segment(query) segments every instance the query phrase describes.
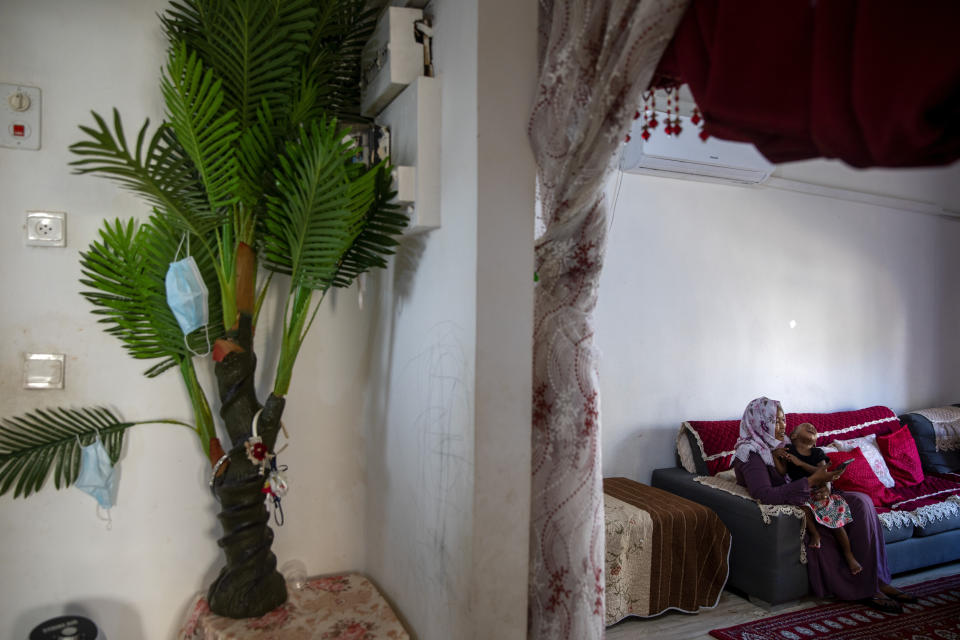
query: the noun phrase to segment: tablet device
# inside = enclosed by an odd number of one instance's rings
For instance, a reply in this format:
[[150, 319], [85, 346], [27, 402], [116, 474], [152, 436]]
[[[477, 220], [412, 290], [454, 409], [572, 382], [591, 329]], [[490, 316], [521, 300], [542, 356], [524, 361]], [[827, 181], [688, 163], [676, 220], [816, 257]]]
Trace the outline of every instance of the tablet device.
[[833, 471], [843, 471], [856, 459], [849, 459], [840, 463]]

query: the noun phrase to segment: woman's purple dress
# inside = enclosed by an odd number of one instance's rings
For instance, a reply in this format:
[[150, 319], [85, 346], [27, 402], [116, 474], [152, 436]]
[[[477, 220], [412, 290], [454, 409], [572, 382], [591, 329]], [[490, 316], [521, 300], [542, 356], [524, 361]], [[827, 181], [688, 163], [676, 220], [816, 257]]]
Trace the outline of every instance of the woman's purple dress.
[[[880, 583], [889, 583], [890, 578], [881, 526], [872, 502], [868, 496], [857, 492], [837, 492], [845, 498], [850, 507], [853, 521], [845, 527], [853, 554], [863, 568], [857, 576], [851, 573], [830, 529], [819, 524], [821, 548], [807, 548], [809, 584], [813, 593], [819, 597], [833, 596], [842, 600], [857, 600], [873, 596], [878, 592]], [[758, 454], [752, 453], [746, 462], [734, 461], [734, 467], [738, 482], [747, 488], [752, 497], [765, 504], [786, 504], [800, 506], [809, 499], [810, 492], [807, 477], [789, 482], [772, 467], [765, 464]]]

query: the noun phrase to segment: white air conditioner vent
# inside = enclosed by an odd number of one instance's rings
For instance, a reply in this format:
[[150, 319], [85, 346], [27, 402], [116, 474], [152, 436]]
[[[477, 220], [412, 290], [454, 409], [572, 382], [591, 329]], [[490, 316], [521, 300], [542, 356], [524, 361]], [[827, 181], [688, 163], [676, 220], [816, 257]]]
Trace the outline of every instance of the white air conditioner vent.
[[752, 144], [732, 142], [711, 138], [704, 141], [699, 138], [697, 127], [690, 122], [690, 118], [680, 116], [684, 132], [679, 136], [668, 136], [662, 131], [667, 114], [657, 112], [660, 127], [651, 131], [650, 140], [642, 140], [642, 119], [635, 120], [630, 134], [632, 139], [624, 145], [619, 166], [624, 172], [675, 177], [702, 178], [745, 184], [756, 184], [764, 182], [776, 167], [764, 158]]

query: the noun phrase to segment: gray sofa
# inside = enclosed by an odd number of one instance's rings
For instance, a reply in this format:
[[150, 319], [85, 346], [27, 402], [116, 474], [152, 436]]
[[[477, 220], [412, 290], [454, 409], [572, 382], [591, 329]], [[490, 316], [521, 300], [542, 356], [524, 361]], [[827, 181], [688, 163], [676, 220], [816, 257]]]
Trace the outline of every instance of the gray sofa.
[[[809, 593], [806, 568], [800, 558], [801, 520], [791, 515], [771, 516], [769, 524], [764, 523], [757, 503], [695, 481], [696, 475], [679, 466], [654, 470], [651, 485], [704, 505], [715, 511], [730, 531], [732, 538], [728, 587], [740, 591], [754, 600], [771, 605], [797, 599]], [[918, 525], [911, 523], [883, 527], [889, 570], [896, 574], [960, 559], [960, 513]], [[908, 426], [917, 444], [925, 472], [960, 472], [960, 452], [937, 452], [932, 440], [933, 428], [929, 420], [918, 413], [899, 415], [900, 422]]]

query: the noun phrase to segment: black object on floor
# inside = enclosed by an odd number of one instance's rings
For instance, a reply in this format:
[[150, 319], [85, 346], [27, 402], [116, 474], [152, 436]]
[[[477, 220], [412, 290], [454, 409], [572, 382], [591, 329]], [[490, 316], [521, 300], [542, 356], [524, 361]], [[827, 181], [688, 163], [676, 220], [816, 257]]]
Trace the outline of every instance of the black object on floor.
[[99, 632], [96, 625], [89, 619], [81, 616], [67, 615], [50, 619], [36, 626], [30, 633], [29, 640], [105, 640]]

